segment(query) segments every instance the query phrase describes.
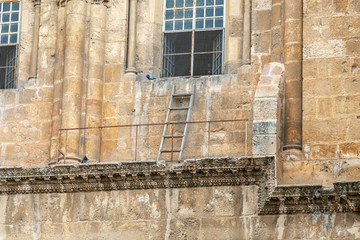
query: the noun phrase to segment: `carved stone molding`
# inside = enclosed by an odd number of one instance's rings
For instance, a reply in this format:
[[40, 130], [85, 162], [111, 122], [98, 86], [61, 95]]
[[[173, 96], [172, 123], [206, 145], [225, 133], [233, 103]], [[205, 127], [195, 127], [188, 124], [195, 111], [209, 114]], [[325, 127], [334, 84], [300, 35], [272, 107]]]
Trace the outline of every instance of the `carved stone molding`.
[[34, 8], [35, 7], [37, 7], [41, 5], [41, 0], [32, 0]]
[[198, 187], [225, 186], [258, 185], [258, 207], [260, 215], [269, 215], [326, 212], [339, 212], [360, 211], [360, 181], [342, 182], [335, 182], [333, 187], [324, 187], [320, 185], [285, 185], [275, 186], [275, 157], [261, 157], [259, 158], [213, 158], [194, 160], [186, 160], [180, 163], [172, 163], [151, 161], [118, 163], [103, 163], [72, 165], [57, 165], [40, 168], [0, 167], [0, 194], [25, 194], [48, 193], [66, 193], [92, 191], [108, 191], [119, 190]]
[[[107, 7], [110, 7], [110, 1], [108, 0], [82, 0], [80, 1], [85, 1], [86, 3], [95, 4], [102, 4]], [[65, 6], [66, 2], [72, 1], [70, 0], [57, 0], [57, 5], [63, 7]], [[115, 0], [115, 2], [113, 4], [117, 3], [117, 0]], [[34, 0], [37, 1], [41, 1], [39, 0]]]
[[223, 186], [240, 185], [248, 185], [259, 184], [263, 182], [264, 172], [272, 159], [270, 158], [224, 158], [218, 159], [187, 160], [179, 164], [169, 165], [164, 162], [156, 163], [156, 161], [140, 162], [114, 163], [85, 164], [79, 165], [58, 165], [41, 168], [33, 168], [29, 169], [17, 168], [0, 168], [0, 194], [52, 193], [88, 191], [105, 191], [131, 189], [177, 188], [188, 187]]
[[360, 181], [356, 181], [352, 182], [335, 182], [333, 187], [325, 187], [321, 185], [313, 185], [309, 184], [305, 185], [280, 185], [275, 188], [266, 190], [268, 191], [263, 202], [259, 202], [259, 215], [266, 215], [291, 214], [304, 213], [341, 212], [360, 211]]

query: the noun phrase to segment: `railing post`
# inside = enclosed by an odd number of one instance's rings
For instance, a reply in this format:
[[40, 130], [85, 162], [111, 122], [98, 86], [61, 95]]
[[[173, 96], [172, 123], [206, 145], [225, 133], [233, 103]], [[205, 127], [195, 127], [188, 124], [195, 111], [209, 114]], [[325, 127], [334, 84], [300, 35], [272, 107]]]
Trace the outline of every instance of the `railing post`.
[[101, 162], [102, 152], [102, 131], [103, 127], [100, 127], [100, 143], [99, 156], [99, 160], [97, 161]]
[[173, 160], [173, 145], [174, 131], [174, 122], [172, 125], [172, 136], [171, 140], [172, 138], [171, 143], [171, 163]]
[[136, 135], [135, 150], [135, 162], [137, 159], [137, 145], [138, 131], [138, 125], [136, 125]]
[[207, 145], [208, 154], [207, 154], [209, 158], [210, 154], [210, 135], [211, 127], [211, 123], [212, 122], [208, 121], [208, 147]]
[[247, 143], [248, 145], [247, 138], [247, 131], [248, 133], [247, 128], [247, 121], [245, 121], [245, 156], [247, 156]]
[[65, 143], [66, 141], [65, 145], [65, 149], [64, 160], [64, 165], [66, 162], [67, 150], [68, 136], [68, 130], [66, 130], [66, 139]]

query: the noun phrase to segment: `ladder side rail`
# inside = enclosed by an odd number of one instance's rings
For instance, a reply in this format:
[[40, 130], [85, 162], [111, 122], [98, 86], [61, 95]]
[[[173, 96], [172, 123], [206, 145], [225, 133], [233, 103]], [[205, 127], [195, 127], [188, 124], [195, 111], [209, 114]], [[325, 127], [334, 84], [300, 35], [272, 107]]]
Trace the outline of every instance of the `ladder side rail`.
[[175, 92], [175, 86], [173, 86], [169, 102], [169, 105], [165, 121], [165, 123], [162, 138], [161, 143], [159, 149], [158, 157], [157, 161], [160, 161], [161, 156], [164, 143], [166, 134], [168, 128], [168, 124], [170, 116], [170, 109], [172, 105], [173, 100], [173, 96]]
[[188, 109], [186, 122], [185, 124], [183, 136], [181, 144], [179, 156], [178, 160], [180, 161], [182, 158], [183, 151], [185, 143], [186, 136], [188, 127], [188, 122], [190, 122], [191, 116], [191, 111], [193, 104], [195, 90], [195, 86], [193, 86], [192, 89], [192, 93], [190, 97], [189, 109]]

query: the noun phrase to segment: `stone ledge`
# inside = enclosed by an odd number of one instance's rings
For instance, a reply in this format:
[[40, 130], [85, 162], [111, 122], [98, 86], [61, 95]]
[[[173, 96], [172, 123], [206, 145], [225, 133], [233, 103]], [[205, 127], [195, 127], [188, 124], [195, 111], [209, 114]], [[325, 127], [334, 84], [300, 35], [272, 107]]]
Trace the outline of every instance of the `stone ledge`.
[[295, 214], [332, 212], [349, 212], [353, 211], [357, 212], [360, 211], [360, 181], [354, 181], [352, 182], [334, 182], [334, 187], [325, 187], [321, 185], [313, 185], [309, 184], [301, 185], [278, 185], [269, 195], [270, 195], [259, 208], [259, 215]]
[[92, 191], [107, 191], [141, 189], [174, 188], [255, 185], [259, 185], [258, 200], [258, 215], [270, 215], [325, 212], [341, 212], [360, 211], [360, 181], [334, 182], [333, 187], [325, 187], [321, 185], [276, 185], [275, 172], [275, 157], [248, 157], [246, 158], [210, 158], [195, 160], [186, 160], [180, 163], [172, 163], [151, 161], [116, 163], [101, 163], [74, 165], [58, 165], [41, 168], [0, 167], [0, 194], [29, 194], [52, 193], [66, 193]]
[[[109, 1], [111, 0], [80, 0], [83, 1], [87, 3], [94, 4], [103, 4], [107, 7], [110, 7]], [[56, 0], [58, 6], [64, 7], [66, 2], [72, 1], [70, 0]], [[42, 0], [33, 0], [33, 2], [35, 1], [39, 1], [39, 2]], [[117, 1], [112, 1], [115, 2]]]
[[187, 160], [178, 164], [171, 164], [164, 162], [149, 161], [143, 162], [109, 163], [86, 164], [76, 165], [58, 165], [41, 168], [31, 168], [27, 169], [19, 168], [0, 168], [0, 194], [19, 194], [42, 193], [59, 193], [87, 191], [103, 191], [135, 189], [175, 188], [190, 187], [223, 186], [246, 185], [260, 184], [264, 178], [264, 173], [268, 167], [269, 162], [273, 162], [273, 158], [266, 158], [216, 158], [193, 160]]

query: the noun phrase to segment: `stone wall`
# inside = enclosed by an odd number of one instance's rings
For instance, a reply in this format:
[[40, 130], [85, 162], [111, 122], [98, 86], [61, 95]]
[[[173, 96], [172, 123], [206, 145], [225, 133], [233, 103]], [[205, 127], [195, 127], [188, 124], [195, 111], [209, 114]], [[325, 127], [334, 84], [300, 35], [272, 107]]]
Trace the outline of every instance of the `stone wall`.
[[[225, 120], [243, 120], [235, 122], [211, 123], [210, 130], [210, 140], [207, 122], [190, 125], [185, 146], [184, 159], [189, 158], [224, 156], [242, 156], [251, 155], [251, 142], [252, 128], [251, 124], [252, 114], [252, 101], [255, 90], [255, 78], [249, 67], [242, 67], [237, 75], [212, 76], [193, 79], [175, 78], [163, 80], [149, 81], [145, 78], [140, 76], [131, 84], [127, 90], [123, 89], [120, 93], [116, 88], [110, 88], [105, 96], [103, 122], [105, 126], [128, 124], [164, 123], [170, 98], [172, 87], [176, 86], [175, 93], [190, 93], [194, 87], [195, 92], [191, 118], [191, 122]], [[137, 144], [137, 153], [136, 160], [149, 160], [157, 158], [160, 143], [163, 130], [163, 125], [140, 126], [136, 134], [136, 127], [110, 128], [103, 128], [101, 160], [106, 161], [127, 161], [135, 159], [135, 144]], [[184, 111], [183, 113], [171, 115], [173, 121], [185, 121]], [[181, 135], [181, 126], [176, 125], [174, 135]], [[187, 106], [188, 102], [182, 103], [175, 101], [173, 106]], [[179, 142], [174, 142], [174, 149], [179, 148]], [[170, 140], [165, 148], [171, 149]], [[167, 135], [171, 135], [171, 125]], [[169, 160], [169, 154], [163, 158]]]
[[[261, 64], [239, 66], [250, 63], [250, 42], [268, 46], [265, 39], [261, 40], [254, 38], [257, 28], [264, 30], [262, 26], [256, 27], [262, 20], [253, 20], [255, 30], [251, 33], [250, 18], [254, 11], [259, 11], [265, 7], [259, 3], [251, 5], [248, 1], [228, 1], [226, 5], [225, 60], [225, 72], [230, 74], [192, 79], [186, 78], [160, 79], [150, 82], [145, 78], [145, 74], [149, 73], [159, 78], [161, 65], [162, 14], [161, 12], [163, 1], [140, 1], [137, 6], [136, 15], [136, 62], [137, 78], [126, 74], [128, 53], [129, 1], [104, 1], [99, 4], [94, 2], [41, 0], [39, 15], [40, 26], [37, 30], [31, 23], [35, 21], [36, 15], [33, 0], [21, 1], [22, 17], [20, 44], [18, 88], [14, 90], [1, 90], [0, 99], [0, 133], [4, 136], [0, 141], [0, 165], [5, 166], [42, 166], [63, 158], [62, 153], [66, 154], [68, 159], [77, 161], [85, 155], [92, 161], [120, 161], [156, 159], [161, 139], [162, 127], [141, 127], [136, 134], [135, 127], [85, 130], [59, 131], [64, 128], [94, 127], [135, 124], [164, 123], [172, 86], [176, 86], [176, 92], [189, 92], [195, 85], [195, 101], [191, 121], [229, 120], [244, 119], [246, 121], [213, 124], [210, 136], [205, 124], [194, 125], [190, 130], [194, 134], [189, 136], [187, 145], [195, 148], [186, 150], [185, 158], [232, 155], [251, 155], [252, 117], [252, 102], [261, 66], [267, 62], [260, 60]], [[260, 59], [265, 54], [269, 55], [268, 47], [252, 49], [255, 57]], [[39, 36], [38, 59], [34, 67], [32, 50], [37, 36]], [[36, 69], [34, 77], [29, 72]]]
[[[262, 66], [268, 61], [270, 52], [269, 44], [265, 35], [269, 36], [269, 28], [261, 18], [263, 10], [269, 12], [269, 3], [256, 2], [251, 5], [248, 1], [229, 1], [226, 6], [228, 15], [226, 32], [225, 69], [233, 75], [191, 79], [179, 78], [148, 82], [143, 74], [150, 73], [159, 77], [161, 44], [161, 15], [159, 11], [162, 2], [143, 1], [139, 3], [137, 14], [136, 34], [137, 68], [139, 74], [136, 79], [125, 75], [126, 63], [128, 16], [128, 1], [115, 1], [108, 4], [106, 10], [106, 16], [94, 16], [95, 11], [102, 11], [101, 5], [68, 2], [68, 8], [64, 1], [41, 0], [38, 58], [35, 77], [30, 79], [31, 55], [36, 29], [24, 21], [35, 21], [35, 11], [32, 1], [22, 1], [22, 21], [20, 45], [18, 90], [1, 90], [1, 115], [0, 130], [5, 137], [1, 139], [0, 161], [3, 166], [26, 165], [40, 166], [60, 157], [65, 148], [72, 148], [76, 140], [82, 144], [75, 144], [81, 156], [85, 155], [90, 156], [90, 161], [126, 161], [135, 159], [135, 148], [139, 148], [136, 158], [144, 160], [156, 159], [162, 131], [162, 127], [140, 129], [137, 147], [135, 128], [121, 129], [105, 129], [101, 131], [69, 131], [67, 140], [64, 132], [59, 132], [59, 128], [90, 127], [135, 124], [160, 123], [164, 122], [172, 85], [176, 85], [177, 92], [187, 92], [195, 85], [195, 101], [191, 121], [197, 121], [247, 119], [252, 121], [252, 101]], [[194, 136], [189, 136], [189, 146], [193, 145], [197, 148], [189, 150], [185, 158], [230, 155], [251, 155], [251, 123], [239, 122], [225, 124], [214, 124], [209, 140], [205, 124], [193, 128]], [[79, 30], [84, 31], [84, 39], [76, 39], [70, 24], [78, 21]], [[244, 63], [250, 63], [245, 58], [250, 56], [250, 39], [256, 47], [251, 50], [254, 64], [237, 69]], [[81, 13], [76, 10], [76, 4], [88, 9]], [[69, 47], [77, 45], [83, 50], [81, 57], [75, 48]], [[250, 29], [249, 15], [258, 16], [252, 19], [253, 30]], [[66, 83], [75, 77], [83, 79], [70, 84]], [[101, 27], [102, 21], [106, 21], [106, 32]], [[69, 103], [75, 103], [75, 108], [71, 111]], [[73, 21], [69, 11], [75, 11]], [[82, 58], [83, 66], [77, 63]], [[224, 137], [226, 145], [222, 145]], [[66, 149], [71, 154], [72, 149]], [[72, 58], [77, 60], [65, 60]]]
[[143, 190], [135, 190], [63, 194], [5, 195], [0, 195], [0, 239], [120, 239], [237, 239], [241, 240], [252, 239], [359, 239], [359, 215], [355, 213], [326, 213], [261, 216], [257, 215], [257, 186], [244, 186], [242, 187], [220, 187]]
[[37, 81], [29, 80], [30, 58], [33, 38], [34, 6], [33, 1], [21, 1], [21, 28], [18, 67], [18, 78], [17, 89], [0, 90], [0, 165], [40, 165], [48, 163], [51, 131], [51, 118], [53, 102], [53, 76], [55, 45], [56, 34], [55, 34], [57, 10], [56, 1], [43, 1], [41, 19], [42, 25], [39, 30], [40, 40], [38, 52], [39, 57], [38, 66], [38, 77]]
[[152, 191], [136, 190], [86, 193], [1, 196], [1, 224], [0, 239], [86, 239], [138, 239], [245, 239], [246, 234], [241, 226], [244, 219], [239, 219], [241, 215], [253, 215], [256, 208], [256, 187], [219, 187], [215, 188], [161, 189]]
[[[265, 65], [271, 61], [284, 61], [283, 56], [284, 5], [282, 1], [251, 1], [251, 64], [238, 68], [242, 63], [246, 63], [244, 56], [246, 36], [238, 33], [245, 30], [247, 1], [228, 1], [227, 7], [226, 50], [226, 71], [234, 74], [214, 77], [163, 79], [151, 82], [147, 81], [143, 74], [150, 73], [158, 77], [161, 63], [161, 15], [159, 11], [162, 1], [141, 1], [138, 5], [136, 31], [136, 65], [139, 74], [136, 79], [125, 75], [127, 55], [129, 1], [114, 1], [103, 7], [89, 3], [84, 13], [83, 66], [82, 83], [79, 118], [80, 123], [65, 125], [61, 123], [61, 117], [67, 110], [62, 109], [66, 43], [66, 20], [65, 3], [61, 1], [41, 0], [37, 77], [29, 80], [34, 29], [33, 25], [35, 14], [33, 1], [26, 0], [22, 3], [22, 18], [20, 42], [18, 90], [1, 90], [0, 103], [0, 162], [2, 166], [27, 165], [44, 165], [62, 155], [58, 153], [65, 136], [60, 139], [59, 129], [65, 127], [78, 127], [109, 126], [122, 124], [153, 123], [164, 121], [172, 84], [180, 92], [190, 91], [192, 85], [196, 84], [196, 95], [192, 121], [246, 118], [253, 120], [252, 107], [256, 85]], [[305, 178], [310, 183], [322, 183], [331, 184], [332, 180], [355, 179], [359, 151], [357, 130], [358, 112], [357, 84], [358, 80], [357, 61], [358, 33], [356, 24], [359, 13], [356, 1], [304, 1], [303, 20], [304, 59], [303, 70], [303, 152], [300, 160], [290, 161], [286, 157], [281, 168], [287, 177], [283, 183], [302, 183]], [[81, 156], [88, 154], [93, 161], [126, 161], [135, 159], [136, 131], [129, 128], [125, 129], [80, 132], [78, 148]], [[205, 126], [200, 127], [203, 135], [193, 129], [195, 136], [188, 141], [196, 147], [185, 158], [208, 156], [210, 148], [214, 156], [226, 154], [251, 155], [252, 130], [244, 130], [245, 125], [237, 125], [237, 137], [229, 137], [227, 146], [216, 145], [224, 136], [224, 128], [215, 126], [212, 145], [207, 139]], [[138, 152], [136, 158], [140, 160], [156, 158], [162, 127], [150, 127], [139, 130]], [[93, 14], [101, 9], [102, 18]], [[106, 31], [100, 30], [105, 21]], [[298, 174], [299, 167], [304, 174]]]
[[358, 171], [359, 167], [358, 163], [360, 154], [359, 115], [359, 105], [360, 101], [358, 96], [359, 88], [359, 43], [360, 35], [358, 21], [360, 14], [358, 1], [330, 1], [326, 0], [316, 1], [304, 1], [303, 20], [303, 39], [304, 43], [303, 56], [303, 152], [302, 159], [285, 161], [283, 167], [284, 175], [288, 175], [284, 182], [289, 184], [302, 183], [314, 183], [331, 184], [332, 180], [357, 179], [359, 175]]
[[[359, 32], [358, 19], [360, 15], [357, 1], [303, 0], [303, 69], [301, 74], [291, 69], [292, 57], [301, 65], [302, 60], [287, 47], [295, 43], [284, 35], [292, 21], [300, 16], [285, 16], [285, 0], [228, 0], [226, 7], [225, 56], [225, 74], [220, 76], [205, 76], [198, 78], [177, 78], [159, 79], [161, 69], [162, 9], [163, 0], [127, 1], [67, 1], [41, 0], [40, 29], [35, 28], [36, 13], [33, 1], [25, 0], [21, 2], [22, 12], [19, 63], [18, 89], [0, 91], [0, 189], [0, 239], [160, 239], [359, 239], [359, 182], [332, 182], [338, 180], [356, 180], [359, 175], [358, 160], [360, 149], [359, 122]], [[206, 121], [190, 125], [183, 159], [208, 157], [200, 161], [186, 161], [179, 164], [166, 163], [164, 169], [153, 160], [157, 159], [163, 126], [146, 124], [164, 123], [172, 86], [178, 94], [196, 89], [191, 121]], [[302, 135], [303, 149], [300, 153], [280, 154], [283, 143], [284, 83], [292, 77], [303, 77], [303, 91], [293, 92], [298, 97], [303, 96]], [[89, 157], [88, 164], [44, 167], [50, 163], [65, 163], [78, 162], [85, 154]], [[32, 50], [37, 30], [39, 38], [35, 76]], [[273, 157], [272, 166], [267, 166], [264, 159], [243, 158], [252, 155]], [[129, 57], [132, 53], [137, 74], [129, 74]], [[105, 126], [101, 129], [59, 131], [62, 128], [95, 127]], [[135, 25], [131, 26], [131, 6], [137, 4]], [[239, 120], [243, 121], [208, 124], [212, 120]], [[147, 72], [159, 78], [151, 82], [144, 77]], [[236, 157], [243, 156], [239, 159], [214, 159], [214, 157]], [[135, 49], [129, 49], [129, 40], [134, 40]], [[312, 183], [332, 186], [328, 188], [320, 185], [295, 185]], [[180, 120], [183, 114], [177, 114], [174, 120]], [[23, 166], [24, 168], [8, 168], [4, 166]], [[132, 37], [129, 29], [136, 29]], [[94, 164], [99, 161], [114, 163]], [[64, 152], [70, 160], [63, 159]], [[115, 125], [128, 125], [120, 128]]]
[[359, 182], [338, 182], [331, 188], [314, 185], [276, 185], [275, 172], [275, 157], [267, 158], [212, 158], [186, 161], [176, 164], [165, 162], [155, 162], [108, 163], [73, 165], [67, 164], [28, 169], [17, 167], [0, 168], [1, 179], [0, 192], [0, 239], [119, 239], [209, 239], [359, 239], [359, 216], [356, 212], [360, 210], [359, 192], [360, 186]]

